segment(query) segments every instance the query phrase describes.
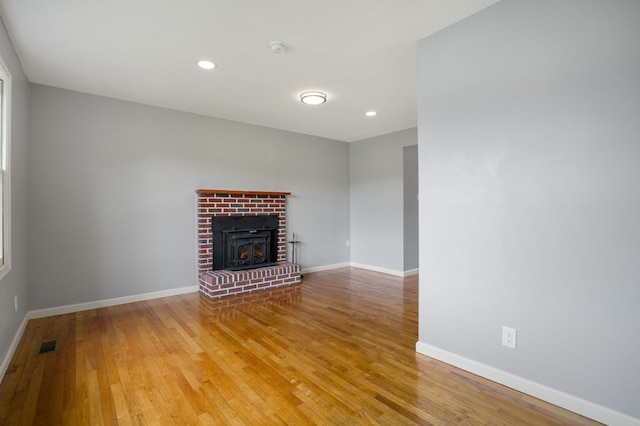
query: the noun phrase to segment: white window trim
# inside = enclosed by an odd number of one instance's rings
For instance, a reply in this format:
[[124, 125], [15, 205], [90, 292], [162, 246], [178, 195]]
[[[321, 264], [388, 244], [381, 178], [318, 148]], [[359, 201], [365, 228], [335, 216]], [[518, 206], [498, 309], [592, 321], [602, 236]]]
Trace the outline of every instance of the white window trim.
[[0, 279], [4, 278], [11, 270], [11, 193], [11, 175], [10, 171], [11, 161], [11, 97], [12, 80], [10, 72], [1, 56], [0, 58], [0, 79], [3, 80], [2, 109], [2, 122], [0, 138], [0, 144], [3, 144], [0, 160], [0, 189], [2, 196], [2, 238], [0, 244], [3, 244], [2, 251], [2, 264], [0, 264]]

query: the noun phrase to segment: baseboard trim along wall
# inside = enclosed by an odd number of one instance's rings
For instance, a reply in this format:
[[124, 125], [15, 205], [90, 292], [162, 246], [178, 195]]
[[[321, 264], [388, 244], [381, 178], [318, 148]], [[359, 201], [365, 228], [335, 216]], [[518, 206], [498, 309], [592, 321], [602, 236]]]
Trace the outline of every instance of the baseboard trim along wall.
[[368, 270], [387, 274], [400, 277], [404, 277], [405, 273], [402, 271], [395, 270], [364, 264], [357, 263], [351, 261], [350, 266], [354, 267]]
[[341, 268], [346, 267], [352, 267], [374, 271], [400, 277], [405, 277], [419, 273], [419, 269], [415, 269], [404, 271], [400, 271], [383, 268], [370, 265], [362, 264], [354, 262], [345, 262], [347, 263], [342, 263], [326, 265], [315, 267], [311, 267], [302, 269], [302, 274], [309, 273], [318, 272]]
[[414, 275], [419, 274], [419, 270], [417, 267], [416, 269], [412, 269], [410, 270], [404, 271], [403, 276], [406, 277], [412, 275]]
[[352, 266], [348, 262], [347, 263], [343, 263], [333, 264], [314, 267], [304, 268], [303, 267], [302, 272], [303, 274], [308, 273], [319, 272], [329, 270]]
[[311, 267], [302, 269], [302, 273], [310, 273], [323, 271], [341, 268], [346, 267], [353, 267], [387, 274], [400, 277], [405, 277], [411, 275], [418, 274], [420, 269], [416, 269], [405, 271], [400, 271], [364, 264], [353, 262], [345, 262], [347, 263], [342, 263], [326, 265], [315, 267]]
[[635, 418], [613, 410], [532, 381], [461, 356], [421, 342], [416, 342], [416, 348], [417, 352], [498, 383], [535, 397], [605, 424], [623, 426], [640, 426], [640, 419]]
[[11, 343], [11, 344], [0, 365], [0, 382], [3, 378], [7, 370], [12, 357], [16, 350], [22, 336], [26, 328], [29, 318], [29, 313], [27, 313], [18, 328]]
[[184, 287], [128, 296], [89, 302], [42, 309], [28, 312], [29, 319], [41, 318], [93, 309], [112, 306], [166, 297], [190, 293], [199, 291], [197, 286]]

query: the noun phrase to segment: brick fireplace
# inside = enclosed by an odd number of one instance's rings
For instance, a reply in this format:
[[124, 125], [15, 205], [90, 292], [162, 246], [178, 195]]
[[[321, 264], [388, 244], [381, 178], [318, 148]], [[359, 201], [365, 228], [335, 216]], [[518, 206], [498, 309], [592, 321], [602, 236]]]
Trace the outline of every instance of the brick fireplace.
[[[287, 262], [286, 211], [286, 198], [290, 193], [284, 192], [246, 191], [207, 189], [198, 189], [197, 194], [197, 205], [198, 273], [200, 293], [209, 298], [218, 298], [234, 294], [246, 293], [299, 283], [301, 278], [299, 265]], [[214, 247], [212, 227], [212, 218], [222, 216], [261, 216], [264, 215], [277, 215], [278, 219], [276, 265], [238, 271], [222, 270], [214, 270]]]

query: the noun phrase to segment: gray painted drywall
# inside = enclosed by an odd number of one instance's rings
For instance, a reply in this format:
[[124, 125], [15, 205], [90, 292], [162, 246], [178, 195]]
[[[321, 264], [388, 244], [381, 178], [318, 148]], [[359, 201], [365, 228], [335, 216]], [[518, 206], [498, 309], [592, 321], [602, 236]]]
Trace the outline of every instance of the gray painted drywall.
[[288, 232], [295, 232], [301, 243], [298, 259], [304, 268], [348, 262], [348, 251], [344, 243], [349, 234], [348, 144], [341, 142], [126, 102], [33, 84], [31, 91], [30, 142], [30, 290], [32, 310], [196, 285], [195, 233], [195, 190], [199, 188], [290, 191], [292, 195], [288, 199]]
[[404, 195], [403, 199], [404, 207], [404, 221], [403, 225], [404, 231], [404, 271], [410, 271], [418, 269], [419, 261], [419, 220], [418, 190], [419, 186], [418, 163], [418, 145], [403, 147], [403, 187]]
[[[18, 329], [25, 316], [29, 306], [28, 295], [28, 269], [27, 242], [28, 226], [27, 222], [28, 146], [28, 111], [29, 85], [27, 81], [4, 26], [0, 22], [0, 55], [9, 69], [12, 79], [11, 136], [11, 153], [10, 157], [11, 177], [11, 204], [12, 264], [12, 271], [0, 281], [0, 363], [5, 358]], [[17, 314], [14, 310], [14, 298], [17, 294], [19, 308]]]
[[394, 273], [402, 273], [404, 269], [403, 250], [404, 250], [403, 235], [403, 147], [417, 144], [417, 129], [413, 128], [377, 137], [351, 143], [349, 147], [350, 165], [350, 205], [351, 259], [353, 263], [384, 269]]
[[[640, 417], [640, 223], [640, 48], [640, 2], [633, 0], [503, 0], [492, 7], [419, 42], [420, 271], [419, 341], [635, 417]], [[517, 351], [500, 346], [501, 325], [517, 328]]]

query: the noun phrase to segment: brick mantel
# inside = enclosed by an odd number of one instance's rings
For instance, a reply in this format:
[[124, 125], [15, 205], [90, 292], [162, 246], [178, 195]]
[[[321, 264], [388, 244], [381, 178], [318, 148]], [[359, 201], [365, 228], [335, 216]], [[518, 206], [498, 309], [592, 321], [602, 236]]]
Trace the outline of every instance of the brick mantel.
[[[287, 263], [286, 210], [286, 198], [291, 192], [206, 189], [197, 189], [197, 202], [198, 275], [200, 292], [206, 296], [212, 298], [293, 284], [300, 282], [300, 269], [298, 265]], [[223, 216], [259, 216], [261, 215], [277, 215], [279, 219], [277, 250], [277, 265], [245, 271], [239, 271], [213, 270], [213, 248], [212, 217]]]
[[196, 192], [201, 196], [208, 196], [217, 194], [240, 195], [250, 194], [253, 195], [264, 195], [283, 196], [287, 196], [292, 194], [289, 192], [284, 192], [262, 191], [252, 191], [230, 190], [208, 189], [198, 189]]

